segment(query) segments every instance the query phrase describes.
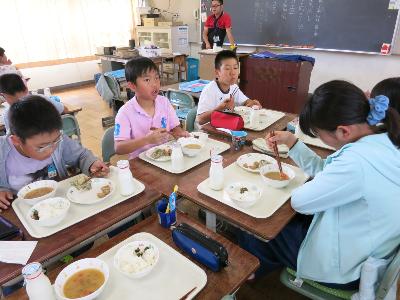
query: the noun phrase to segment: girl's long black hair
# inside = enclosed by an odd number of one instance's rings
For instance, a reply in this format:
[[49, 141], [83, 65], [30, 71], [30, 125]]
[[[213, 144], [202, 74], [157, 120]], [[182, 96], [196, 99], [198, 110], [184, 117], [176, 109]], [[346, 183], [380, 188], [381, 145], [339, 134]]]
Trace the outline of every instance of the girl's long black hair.
[[[345, 81], [335, 80], [323, 84], [317, 88], [303, 108], [299, 118], [300, 128], [307, 136], [315, 137], [314, 133], [318, 129], [329, 131], [335, 131], [339, 125], [349, 125], [366, 123], [367, 117], [370, 111], [370, 106], [367, 98], [362, 90], [353, 84]], [[400, 147], [400, 114], [394, 109], [389, 107], [385, 117], [382, 121], [390, 139], [395, 146]]]

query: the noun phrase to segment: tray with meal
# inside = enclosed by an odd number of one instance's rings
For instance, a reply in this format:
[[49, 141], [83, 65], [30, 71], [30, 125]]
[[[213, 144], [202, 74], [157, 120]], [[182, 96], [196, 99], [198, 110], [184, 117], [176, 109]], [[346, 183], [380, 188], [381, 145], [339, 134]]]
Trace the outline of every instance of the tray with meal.
[[203, 132], [193, 132], [190, 137], [177, 139], [184, 156], [183, 161], [183, 167], [181, 170], [177, 171], [173, 169], [171, 160], [172, 146], [170, 142], [165, 144], [159, 145], [151, 148], [146, 151], [139, 154], [139, 158], [153, 165], [173, 174], [179, 174], [184, 172], [210, 159], [211, 155], [210, 156], [211, 151], [216, 154], [222, 153], [230, 148], [230, 144], [222, 142], [209, 138], [207, 134]]
[[242, 116], [244, 123], [244, 128], [249, 130], [256, 131], [262, 131], [276, 122], [285, 116], [285, 113], [277, 111], [265, 109], [259, 109], [259, 110], [244, 106], [238, 106], [234, 108], [234, 112], [235, 112]]
[[78, 260], [64, 268], [57, 277], [54, 286], [57, 299], [144, 299], [148, 300], [169, 299], [173, 300], [180, 299], [192, 299], [203, 289], [207, 282], [207, 276], [205, 271], [174, 249], [153, 235], [142, 231], [130, 237], [95, 258], [89, 258]]
[[238, 158], [236, 164], [234, 163], [225, 168], [223, 172], [224, 176], [224, 187], [220, 190], [214, 190], [209, 187], [209, 178], [200, 183], [197, 188], [199, 192], [242, 212], [256, 218], [266, 218], [270, 216], [290, 198], [293, 190], [302, 185], [308, 180], [309, 176], [300, 169], [294, 166], [287, 164], [282, 164], [284, 174], [280, 174], [277, 164], [274, 158], [264, 154], [256, 153], [250, 153], [242, 155]]
[[91, 178], [83, 174], [78, 175], [60, 182], [56, 182], [52, 180], [45, 180], [34, 182], [22, 188], [18, 193], [18, 198], [12, 202], [12, 206], [16, 214], [26, 229], [32, 237], [41, 238], [49, 236], [126, 200], [142, 192], [145, 188], [144, 184], [134, 178], [132, 183], [135, 187], [135, 191], [132, 195], [126, 196], [122, 196], [119, 191], [118, 182], [118, 168], [111, 166], [108, 178]]

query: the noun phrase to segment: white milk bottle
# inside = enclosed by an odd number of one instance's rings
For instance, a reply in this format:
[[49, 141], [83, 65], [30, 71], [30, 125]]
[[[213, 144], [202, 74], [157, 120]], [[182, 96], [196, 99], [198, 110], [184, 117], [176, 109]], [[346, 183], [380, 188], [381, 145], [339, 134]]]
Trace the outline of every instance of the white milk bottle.
[[258, 109], [253, 108], [250, 110], [249, 123], [250, 121], [250, 126], [255, 128], [259, 127], [259, 113]]
[[172, 144], [171, 163], [171, 168], [173, 172], [179, 172], [183, 170], [184, 168], [184, 159], [181, 147], [182, 146], [178, 143], [174, 143]]
[[127, 160], [121, 160], [117, 162], [118, 172], [118, 182], [120, 193], [123, 196], [128, 196], [133, 194], [135, 190], [135, 188], [132, 174], [129, 167], [129, 161]]
[[54, 300], [56, 299], [54, 290], [47, 276], [43, 272], [41, 264], [37, 262], [34, 262], [27, 265], [22, 269], [22, 273], [25, 279], [26, 291], [30, 300]]
[[209, 179], [208, 183], [210, 188], [217, 191], [222, 189], [224, 185], [224, 178], [222, 161], [223, 159], [221, 155], [213, 155], [211, 158], [211, 164], [209, 172]]

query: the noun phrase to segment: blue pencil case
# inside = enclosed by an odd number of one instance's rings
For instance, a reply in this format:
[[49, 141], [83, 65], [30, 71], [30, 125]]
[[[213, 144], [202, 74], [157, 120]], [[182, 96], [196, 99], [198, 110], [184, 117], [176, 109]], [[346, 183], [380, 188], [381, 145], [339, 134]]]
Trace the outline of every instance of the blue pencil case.
[[176, 245], [182, 250], [188, 254], [194, 259], [211, 269], [212, 271], [217, 272], [228, 265], [228, 253], [226, 249], [223, 245], [206, 235], [202, 233], [185, 223], [182, 223], [173, 229], [172, 233], [172, 237]]

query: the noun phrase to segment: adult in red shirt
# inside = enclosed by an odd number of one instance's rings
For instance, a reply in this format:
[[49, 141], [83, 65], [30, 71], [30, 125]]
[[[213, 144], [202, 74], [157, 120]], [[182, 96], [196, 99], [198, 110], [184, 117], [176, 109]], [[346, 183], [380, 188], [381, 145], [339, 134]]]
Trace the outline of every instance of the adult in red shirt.
[[232, 24], [230, 15], [223, 11], [223, 0], [213, 0], [212, 3], [211, 10], [213, 14], [208, 17], [205, 24], [203, 32], [203, 48], [208, 49], [212, 48], [214, 43], [221, 48], [222, 45], [227, 34], [228, 38], [231, 45], [234, 45], [235, 43], [232, 32]]

